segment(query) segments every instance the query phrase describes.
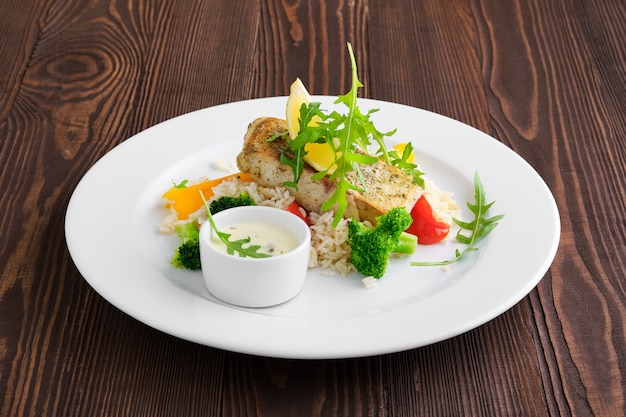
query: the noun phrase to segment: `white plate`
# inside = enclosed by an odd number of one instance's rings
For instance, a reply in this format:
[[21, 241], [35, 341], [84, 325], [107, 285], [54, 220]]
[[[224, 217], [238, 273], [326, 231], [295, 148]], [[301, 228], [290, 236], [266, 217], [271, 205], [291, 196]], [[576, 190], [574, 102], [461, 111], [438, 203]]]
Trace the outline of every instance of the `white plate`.
[[[506, 214], [496, 229], [480, 243], [480, 251], [446, 271], [438, 267], [412, 267], [409, 260], [441, 260], [453, 256], [454, 243], [421, 246], [411, 259], [395, 259], [376, 288], [365, 290], [357, 273], [346, 277], [325, 275], [310, 269], [304, 290], [292, 301], [274, 308], [258, 309], [233, 308], [214, 299], [204, 287], [200, 272], [180, 271], [168, 265], [172, 251], [178, 243], [175, 237], [159, 234], [156, 226], [164, 214], [160, 197], [174, 182], [206, 176], [215, 177], [225, 174], [212, 168], [217, 158], [233, 163], [248, 123], [258, 116], [283, 117], [286, 96], [232, 103], [201, 110], [169, 120], [140, 133], [116, 147], [95, 164], [79, 183], [69, 203], [66, 220], [66, 239], [73, 260], [89, 284], [109, 302], [141, 322], [179, 338], [227, 350], [265, 356], [291, 358], [335, 358], [358, 357], [402, 351], [450, 338], [476, 327], [503, 313], [530, 292], [546, 273], [556, 253], [560, 232], [559, 214], [553, 196], [540, 176], [521, 157], [499, 142], [474, 128], [437, 114], [399, 104], [360, 99], [360, 109], [377, 108], [381, 110], [372, 117], [380, 131], [399, 129], [390, 142], [412, 141], [422, 170], [441, 188], [453, 192], [460, 205], [473, 200], [473, 174], [478, 171], [486, 191], [488, 201], [497, 200], [490, 214]], [[333, 97], [316, 96], [326, 110], [332, 108]]]

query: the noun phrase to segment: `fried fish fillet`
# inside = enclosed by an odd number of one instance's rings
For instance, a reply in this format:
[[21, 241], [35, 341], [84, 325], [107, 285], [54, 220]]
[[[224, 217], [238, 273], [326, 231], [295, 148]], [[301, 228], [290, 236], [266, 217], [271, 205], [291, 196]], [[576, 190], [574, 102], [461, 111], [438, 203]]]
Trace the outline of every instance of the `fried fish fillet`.
[[[423, 192], [401, 169], [380, 161], [371, 165], [360, 165], [365, 182], [367, 193], [350, 190], [347, 196], [348, 207], [343, 217], [353, 217], [359, 221], [367, 220], [375, 224], [375, 218], [393, 208], [403, 206], [410, 211]], [[287, 131], [286, 121], [281, 119], [266, 117], [256, 119], [250, 124], [244, 137], [243, 147], [237, 158], [237, 165], [241, 171], [247, 173], [261, 185], [268, 187], [276, 187], [293, 180], [293, 173], [291, 167], [281, 164], [280, 159], [283, 150], [288, 148], [287, 140], [280, 138], [268, 143], [268, 137]], [[310, 179], [317, 171], [305, 163], [302, 175], [298, 183], [298, 189], [295, 193], [295, 200], [307, 211], [321, 212], [321, 205], [336, 191], [336, 183], [326, 178], [314, 181]], [[359, 188], [363, 187], [356, 172], [350, 172], [345, 178], [352, 184]]]

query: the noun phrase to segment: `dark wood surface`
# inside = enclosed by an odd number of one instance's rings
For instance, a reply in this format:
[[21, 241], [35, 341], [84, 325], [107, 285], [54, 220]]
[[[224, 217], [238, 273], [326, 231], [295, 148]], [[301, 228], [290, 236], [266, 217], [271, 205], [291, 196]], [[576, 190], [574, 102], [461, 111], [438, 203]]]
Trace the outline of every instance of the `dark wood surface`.
[[[186, 416], [205, 415], [244, 416], [553, 416], [626, 416], [626, 73], [626, 3], [622, 0], [323, 0], [319, 1], [119, 0], [1, 0], [0, 5], [0, 257], [0, 416]], [[193, 344], [154, 330], [119, 311], [89, 287], [70, 259], [64, 237], [64, 215], [71, 193], [82, 176], [105, 153], [134, 134], [164, 120], [197, 109], [242, 99], [286, 94], [293, 78], [300, 77], [312, 93], [336, 95], [346, 93], [350, 77], [345, 41], [354, 43], [364, 96], [407, 104], [448, 115], [490, 134], [520, 154], [540, 173], [557, 199], [562, 221], [561, 243], [555, 261], [536, 289], [506, 313], [473, 331], [433, 345], [399, 353], [361, 359], [304, 361], [261, 358]]]

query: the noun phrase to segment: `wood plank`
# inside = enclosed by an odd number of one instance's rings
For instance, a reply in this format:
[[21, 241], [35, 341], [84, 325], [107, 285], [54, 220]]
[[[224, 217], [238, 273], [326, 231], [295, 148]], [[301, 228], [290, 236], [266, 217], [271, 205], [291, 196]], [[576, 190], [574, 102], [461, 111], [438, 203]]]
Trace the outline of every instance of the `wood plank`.
[[346, 43], [351, 42], [355, 51], [360, 77], [367, 80], [368, 72], [367, 56], [368, 46], [365, 39], [367, 20], [367, 1], [359, 0], [347, 2], [334, 0], [321, 0], [314, 9], [309, 2], [298, 0], [288, 3], [269, 0], [261, 3], [261, 23], [259, 30], [258, 68], [255, 91], [255, 97], [289, 95], [289, 85], [299, 76], [311, 94], [331, 95], [336, 96], [347, 92], [351, 85], [350, 62]]
[[0, 5], [0, 15], [3, 19], [3, 23], [0, 27], [0, 38], [2, 42], [0, 46], [0, 53], [3, 58], [0, 62], [0, 76], [2, 80], [0, 84], [0, 122], [4, 120], [14, 101], [16, 95], [20, 88], [21, 79], [30, 59], [30, 55], [38, 39], [39, 29], [38, 21], [46, 14], [46, 7], [45, 2], [30, 2], [25, 4], [19, 0], [5, 0]]
[[[148, 79], [158, 76], [146, 70], [145, 62], [151, 57], [151, 48], [160, 48], [155, 39], [165, 5], [139, 2], [124, 4], [83, 1], [70, 3], [50, 3], [40, 17], [29, 17], [30, 11], [15, 3], [13, 11], [41, 24], [39, 35], [0, 127], [2, 140], [3, 182], [12, 193], [1, 193], [2, 204], [10, 214], [3, 217], [1, 232], [4, 242], [1, 259], [3, 281], [0, 287], [0, 306], [4, 329], [14, 337], [2, 340], [0, 374], [3, 385], [1, 415], [95, 415], [109, 412], [114, 415], [155, 415], [163, 409], [201, 413], [218, 410], [223, 360], [222, 351], [210, 356], [211, 349], [187, 343], [152, 330], [122, 314], [88, 288], [69, 259], [63, 236], [64, 211], [71, 192], [79, 178], [100, 156], [134, 132], [137, 115], [147, 107], [137, 107]], [[177, 405], [165, 400], [172, 389], [170, 382], [178, 381], [174, 394], [199, 398], [209, 394], [203, 402], [192, 401]], [[205, 10], [194, 22], [199, 26], [222, 18]], [[175, 31], [186, 33], [187, 28], [180, 20], [167, 18], [178, 25]], [[182, 34], [169, 32], [161, 37], [183, 38]], [[169, 60], [164, 67], [171, 68], [175, 61]], [[152, 367], [156, 362], [167, 366]]]
[[[622, 286], [620, 277], [625, 269], [626, 229], [614, 216], [625, 209], [620, 202], [626, 194], [624, 147], [625, 124], [618, 115], [624, 108], [617, 103], [625, 97], [609, 85], [624, 84], [623, 59], [620, 70], [617, 58], [623, 51], [623, 29], [612, 23], [620, 17], [624, 18], [624, 5], [609, 1], [591, 12], [584, 5], [568, 2], [517, 4], [518, 14], [511, 14], [509, 8], [487, 2], [480, 5], [483, 48], [490, 57], [486, 73], [494, 129], [501, 138], [535, 167], [555, 193], [563, 217], [562, 242], [549, 279], [539, 284], [539, 294], [531, 294], [532, 305], [548, 332], [539, 332], [544, 351], [538, 351], [550, 380], [544, 380], [552, 414], [595, 415], [621, 415], [626, 411], [623, 396], [625, 384], [619, 363], [626, 363], [626, 353], [623, 320], [614, 321], [613, 317], [625, 317], [624, 301], [609, 289]], [[588, 303], [602, 305], [600, 309], [588, 310], [582, 307]], [[527, 51], [511, 59], [511, 49]], [[518, 36], [511, 36], [511, 27], [517, 28]], [[600, 15], [607, 17], [604, 24], [600, 24]], [[588, 30], [591, 24], [595, 28], [592, 35]], [[580, 250], [580, 242], [584, 242], [584, 251]]]
[[159, 122], [188, 112], [223, 103], [252, 98], [257, 66], [255, 55], [260, 10], [256, 3], [250, 1], [244, 9], [235, 2], [210, 2], [198, 0], [176, 3], [166, 1], [155, 17], [155, 32], [145, 55], [145, 81], [139, 96], [137, 119], [135, 130], [142, 130]]
[[371, 97], [384, 100], [398, 102], [439, 113], [468, 124], [489, 134], [489, 118], [482, 80], [478, 33], [477, 35], [471, 9], [465, 0], [415, 2], [407, 0], [390, 3], [378, 0], [370, 0], [369, 34], [371, 73]]

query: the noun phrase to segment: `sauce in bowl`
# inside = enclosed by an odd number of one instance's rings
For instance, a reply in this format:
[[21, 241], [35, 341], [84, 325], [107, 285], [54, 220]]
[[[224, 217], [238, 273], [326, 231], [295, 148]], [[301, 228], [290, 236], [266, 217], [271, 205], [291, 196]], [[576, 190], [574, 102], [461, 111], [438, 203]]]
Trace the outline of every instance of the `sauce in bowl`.
[[[257, 252], [275, 256], [281, 255], [291, 251], [297, 247], [299, 243], [294, 234], [284, 228], [272, 223], [257, 221], [247, 221], [228, 226], [220, 231], [231, 235], [230, 241], [244, 239], [249, 237], [251, 242], [243, 247], [257, 245], [261, 247]], [[211, 240], [211, 244], [222, 252], [226, 253], [226, 245], [215, 235]]]

